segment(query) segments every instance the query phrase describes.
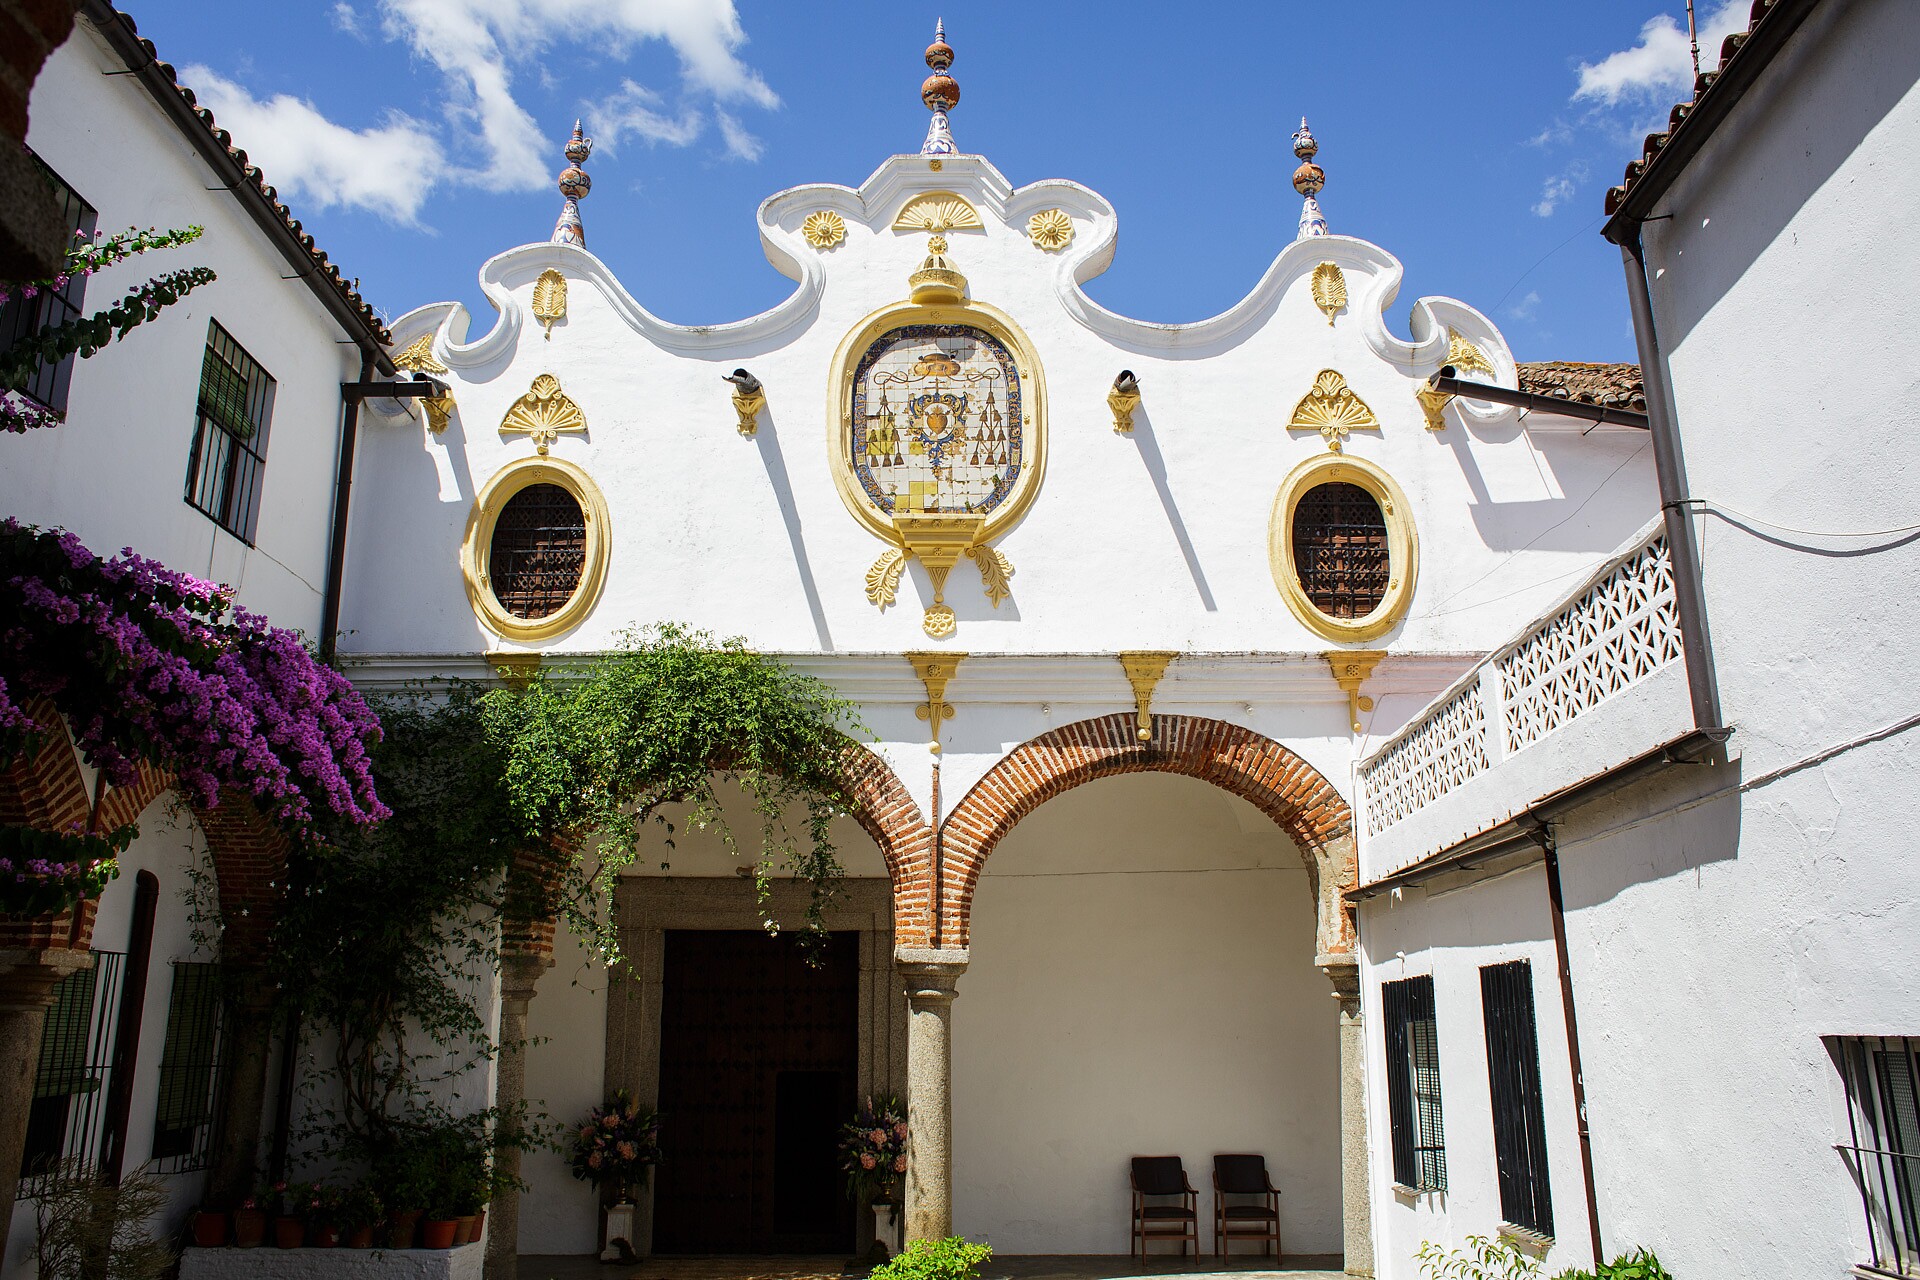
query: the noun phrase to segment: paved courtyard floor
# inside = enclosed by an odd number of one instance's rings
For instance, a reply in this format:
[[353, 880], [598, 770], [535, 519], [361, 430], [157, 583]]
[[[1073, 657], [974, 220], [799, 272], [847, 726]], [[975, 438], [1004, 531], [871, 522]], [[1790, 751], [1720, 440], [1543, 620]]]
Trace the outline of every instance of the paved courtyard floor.
[[[1145, 1260], [1123, 1256], [1006, 1256], [995, 1256], [982, 1269], [982, 1280], [1131, 1280], [1148, 1277], [1230, 1277], [1234, 1280], [1345, 1280], [1339, 1256], [1199, 1258], [1156, 1255]], [[834, 1256], [672, 1256], [648, 1258], [636, 1264], [603, 1264], [590, 1256], [552, 1255], [522, 1255], [519, 1260], [519, 1280], [840, 1280], [865, 1270]]]

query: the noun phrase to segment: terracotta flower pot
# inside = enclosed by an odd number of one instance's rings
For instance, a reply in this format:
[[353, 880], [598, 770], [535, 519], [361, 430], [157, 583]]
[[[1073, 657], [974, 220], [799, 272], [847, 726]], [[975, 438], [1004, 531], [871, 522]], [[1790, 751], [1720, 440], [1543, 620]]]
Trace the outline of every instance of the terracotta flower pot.
[[303, 1219], [293, 1215], [283, 1214], [274, 1220], [274, 1241], [277, 1248], [287, 1249], [303, 1247], [305, 1243], [306, 1225]]
[[476, 1221], [476, 1215], [461, 1215], [455, 1218], [455, 1230], [452, 1243], [455, 1248], [469, 1243], [473, 1240], [474, 1225]]
[[346, 1243], [348, 1248], [357, 1249], [369, 1249], [373, 1247], [375, 1236], [375, 1229], [373, 1224], [367, 1224], [356, 1228], [348, 1235]]
[[328, 1248], [339, 1247], [341, 1235], [338, 1227], [330, 1224], [315, 1224], [309, 1228], [310, 1243], [313, 1247]]
[[260, 1246], [265, 1238], [267, 1226], [266, 1214], [259, 1208], [235, 1210], [233, 1214], [233, 1241], [236, 1247], [248, 1248]]
[[388, 1244], [390, 1248], [402, 1249], [413, 1248], [418, 1224], [422, 1216], [422, 1211], [418, 1210], [395, 1211], [390, 1217], [389, 1226]]
[[486, 1211], [484, 1207], [476, 1215], [471, 1239], [477, 1241], [482, 1239], [486, 1220]]
[[201, 1209], [195, 1215], [193, 1225], [194, 1242], [197, 1247], [210, 1248], [222, 1247], [227, 1243], [228, 1229], [228, 1219], [226, 1213]]
[[452, 1248], [457, 1228], [457, 1221], [453, 1219], [439, 1219], [429, 1218], [422, 1222], [420, 1248], [441, 1250]]

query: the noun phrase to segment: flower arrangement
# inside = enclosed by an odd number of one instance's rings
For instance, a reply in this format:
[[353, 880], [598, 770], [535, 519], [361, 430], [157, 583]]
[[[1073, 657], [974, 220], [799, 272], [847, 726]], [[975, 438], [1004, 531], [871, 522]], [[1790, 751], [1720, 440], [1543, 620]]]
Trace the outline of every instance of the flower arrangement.
[[379, 722], [347, 679], [311, 656], [300, 637], [232, 604], [230, 589], [184, 575], [129, 551], [101, 560], [72, 534], [23, 525], [0, 519], [0, 765], [65, 738], [68, 724], [84, 756], [116, 785], [132, 783], [140, 760], [171, 772], [195, 803], [211, 808], [225, 792], [252, 797], [264, 813], [304, 838], [324, 816], [362, 825], [389, 816], [374, 790], [368, 751], [380, 738]]
[[645, 1185], [651, 1167], [659, 1162], [658, 1113], [636, 1101], [627, 1091], [618, 1090], [604, 1106], [591, 1109], [577, 1127], [572, 1138], [570, 1160], [575, 1177], [599, 1186], [609, 1184], [621, 1191]]
[[840, 1145], [842, 1167], [847, 1173], [849, 1198], [857, 1198], [863, 1190], [871, 1192], [871, 1199], [889, 1203], [893, 1198], [894, 1187], [904, 1176], [908, 1166], [908, 1142], [909, 1132], [904, 1105], [896, 1095], [882, 1095], [877, 1099], [870, 1096], [852, 1121], [842, 1127]]
[[66, 833], [0, 825], [0, 914], [56, 915], [87, 899], [97, 899], [104, 887], [118, 875], [117, 856], [129, 846], [136, 828], [126, 826], [106, 835], [86, 834], [76, 829]]

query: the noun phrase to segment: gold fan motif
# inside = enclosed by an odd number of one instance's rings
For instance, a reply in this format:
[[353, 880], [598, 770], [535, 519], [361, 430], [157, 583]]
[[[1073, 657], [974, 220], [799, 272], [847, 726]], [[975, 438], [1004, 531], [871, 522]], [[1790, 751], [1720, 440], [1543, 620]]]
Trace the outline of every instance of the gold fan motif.
[[535, 442], [539, 455], [545, 455], [561, 433], [585, 433], [587, 426], [584, 415], [577, 404], [563, 392], [556, 378], [550, 374], [541, 374], [533, 381], [530, 391], [515, 402], [508, 410], [499, 429], [504, 434], [525, 433]]
[[1335, 314], [1347, 305], [1348, 295], [1342, 270], [1333, 262], [1323, 262], [1315, 268], [1311, 278], [1312, 295], [1315, 303], [1328, 317], [1329, 326], [1333, 326]]
[[1074, 228], [1071, 218], [1062, 210], [1056, 208], [1042, 211], [1033, 215], [1028, 222], [1028, 233], [1032, 242], [1043, 251], [1052, 252], [1064, 248], [1074, 238]]
[[914, 230], [941, 233], [954, 229], [982, 228], [984, 224], [975, 208], [961, 196], [947, 192], [928, 192], [909, 200], [891, 225], [894, 230]]
[[532, 298], [532, 312], [536, 319], [544, 324], [546, 331], [546, 336], [550, 341], [553, 324], [566, 315], [568, 290], [566, 278], [558, 270], [548, 269], [541, 274], [534, 287]]
[[897, 589], [905, 564], [905, 554], [900, 548], [888, 548], [875, 562], [866, 574], [866, 594], [869, 601], [883, 610], [895, 602]]
[[1326, 440], [1331, 451], [1341, 453], [1343, 440], [1352, 429], [1379, 430], [1381, 425], [1372, 410], [1347, 385], [1343, 375], [1327, 368], [1317, 375], [1314, 386], [1296, 405], [1288, 425], [1289, 430], [1318, 430]]
[[[433, 334], [429, 331], [392, 358], [396, 368], [415, 373], [448, 373], [448, 368], [433, 355], [431, 350]], [[435, 434], [442, 432], [448, 423], [454, 402], [451, 395], [423, 398], [422, 403], [427, 415], [429, 430]]]
[[809, 215], [802, 226], [802, 235], [814, 248], [823, 250], [831, 248], [845, 239], [846, 225], [841, 215], [829, 210], [821, 210]]
[[1445, 363], [1455, 366], [1456, 370], [1478, 370], [1490, 376], [1495, 376], [1495, 370], [1479, 348], [1456, 331], [1448, 330], [1448, 350]]
[[1007, 557], [997, 549], [982, 544], [969, 547], [965, 553], [975, 561], [980, 571], [986, 593], [996, 610], [1000, 601], [1010, 596], [1011, 590], [1007, 580], [1014, 574], [1014, 569]]

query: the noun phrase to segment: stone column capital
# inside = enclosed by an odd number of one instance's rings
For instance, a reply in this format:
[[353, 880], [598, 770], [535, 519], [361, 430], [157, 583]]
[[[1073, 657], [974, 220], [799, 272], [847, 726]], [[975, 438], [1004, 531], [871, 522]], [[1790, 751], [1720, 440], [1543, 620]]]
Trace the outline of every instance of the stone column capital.
[[916, 1008], [949, 1003], [957, 996], [957, 981], [968, 967], [969, 951], [963, 948], [934, 949], [928, 948], [896, 947], [894, 956], [895, 968], [905, 982], [906, 992], [911, 1005]]
[[538, 978], [554, 965], [553, 957], [528, 954], [507, 954], [500, 958], [500, 995], [503, 1000], [529, 1000], [533, 997]]
[[[1357, 958], [1349, 954], [1318, 954], [1315, 960], [1334, 988], [1334, 996], [1343, 1003], [1343, 1012], [1357, 1013], [1360, 994], [1360, 983]], [[1344, 1006], [1352, 1005], [1350, 1010]]]
[[95, 960], [91, 952], [61, 948], [0, 950], [0, 1011], [46, 1010], [53, 1003], [53, 990], [59, 981], [72, 973], [91, 966]]

